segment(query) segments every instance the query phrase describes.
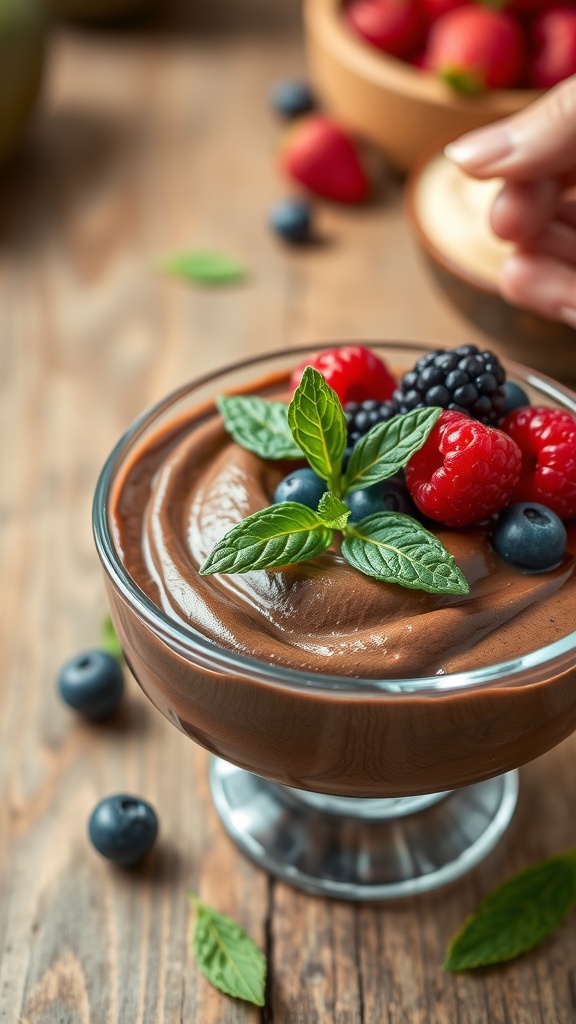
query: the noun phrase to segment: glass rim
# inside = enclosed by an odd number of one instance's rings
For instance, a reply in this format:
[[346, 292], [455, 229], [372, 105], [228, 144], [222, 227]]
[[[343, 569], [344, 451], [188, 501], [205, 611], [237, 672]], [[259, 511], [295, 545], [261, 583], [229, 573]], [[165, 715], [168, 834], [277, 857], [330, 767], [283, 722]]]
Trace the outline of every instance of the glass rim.
[[[259, 366], [271, 360], [293, 355], [297, 357], [326, 348], [357, 344], [384, 351], [394, 348], [409, 351], [433, 350], [442, 346], [424, 342], [356, 340], [321, 342], [275, 350], [230, 363], [182, 385], [143, 411], [124, 432], [106, 460], [98, 478], [93, 503], [93, 531], [96, 548], [106, 574], [127, 603], [156, 635], [172, 647], [186, 648], [186, 654], [201, 656], [214, 669], [219, 667], [228, 673], [233, 670], [280, 687], [311, 693], [315, 691], [347, 698], [371, 695], [439, 694], [466, 689], [477, 689], [502, 682], [504, 678], [513, 686], [519, 685], [522, 679], [548, 663], [576, 653], [576, 630], [550, 644], [516, 658], [465, 671], [410, 678], [404, 677], [383, 679], [333, 675], [319, 672], [315, 674], [286, 666], [269, 664], [220, 645], [189, 625], [168, 615], [148, 597], [128, 572], [116, 549], [108, 516], [111, 485], [123, 458], [148, 428], [190, 392], [235, 371]], [[557, 400], [562, 400], [576, 415], [576, 394], [567, 387], [514, 361], [503, 359], [507, 368], [524, 383]]]

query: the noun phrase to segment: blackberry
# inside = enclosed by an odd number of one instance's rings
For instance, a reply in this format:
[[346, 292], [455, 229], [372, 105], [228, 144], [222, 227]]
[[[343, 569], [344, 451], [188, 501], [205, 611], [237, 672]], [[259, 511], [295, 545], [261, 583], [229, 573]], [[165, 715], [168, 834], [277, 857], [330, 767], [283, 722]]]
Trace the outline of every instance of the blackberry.
[[480, 351], [475, 345], [463, 345], [451, 350], [438, 350], [428, 353], [417, 361], [413, 369], [403, 376], [393, 398], [399, 412], [404, 413], [421, 406], [437, 406], [463, 413], [487, 425], [495, 426], [503, 416], [506, 403], [505, 382], [505, 372], [497, 357], [491, 351]]
[[353, 446], [376, 425], [390, 419], [399, 412], [395, 402], [390, 400], [380, 401], [371, 399], [360, 402], [347, 402], [344, 407], [348, 431], [348, 447]]

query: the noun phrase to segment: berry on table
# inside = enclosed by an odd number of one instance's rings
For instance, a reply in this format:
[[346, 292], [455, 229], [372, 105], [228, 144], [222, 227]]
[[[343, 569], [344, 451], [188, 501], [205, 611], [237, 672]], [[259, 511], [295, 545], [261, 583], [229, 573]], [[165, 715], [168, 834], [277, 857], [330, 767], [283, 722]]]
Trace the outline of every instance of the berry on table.
[[306, 467], [292, 472], [282, 479], [276, 488], [273, 498], [273, 503], [276, 504], [290, 501], [300, 503], [316, 510], [320, 499], [327, 489], [326, 483], [310, 468]]
[[95, 649], [77, 655], [66, 662], [61, 669], [57, 681], [60, 694], [65, 703], [91, 720], [98, 721], [111, 717], [117, 710], [122, 700], [124, 689], [124, 679], [121, 665], [116, 658], [104, 651]]
[[312, 114], [297, 120], [285, 134], [284, 143], [280, 153], [280, 165], [283, 173], [313, 193], [336, 202], [355, 204], [364, 202], [368, 198], [371, 188], [370, 180], [364, 165], [363, 153], [354, 136], [346, 129], [324, 115]]
[[269, 215], [269, 224], [273, 231], [284, 240], [294, 244], [303, 244], [310, 240], [312, 223], [311, 205], [303, 199], [289, 198], [277, 202], [272, 208]]
[[563, 520], [568, 520], [576, 517], [576, 417], [566, 410], [536, 406], [514, 410], [502, 421], [501, 428], [518, 444], [522, 457], [522, 463], [520, 480], [513, 493], [514, 500], [540, 503], [551, 509]]
[[393, 397], [398, 407], [398, 411], [404, 413], [423, 406], [437, 406], [465, 414], [488, 425], [496, 425], [503, 415], [506, 399], [504, 390], [505, 372], [496, 356], [491, 351], [480, 351], [475, 345], [464, 345], [451, 350], [438, 350], [428, 353], [419, 359], [412, 370], [404, 375]]
[[300, 382], [304, 369], [310, 365], [319, 371], [338, 396], [343, 406], [350, 402], [361, 402], [367, 399], [374, 399], [384, 401], [390, 398], [396, 386], [396, 382], [385, 364], [375, 353], [363, 346], [351, 345], [326, 350], [313, 357], [309, 357], [301, 362], [293, 371], [290, 381], [290, 390], [295, 390]]
[[374, 399], [368, 399], [361, 402], [347, 402], [344, 407], [348, 431], [348, 444], [352, 446], [379, 423], [387, 421], [397, 414], [398, 410], [393, 402], [389, 400], [381, 401]]
[[316, 105], [315, 98], [309, 85], [304, 81], [292, 79], [283, 79], [273, 83], [270, 96], [271, 105], [277, 114], [286, 120], [290, 120], [308, 113], [314, 109]]
[[505, 405], [503, 413], [504, 416], [516, 409], [526, 407], [530, 405], [529, 399], [526, 393], [520, 386], [513, 382], [506, 380], [503, 386], [505, 397]]
[[492, 538], [493, 546], [502, 559], [521, 568], [535, 570], [545, 570], [556, 566], [564, 556], [567, 544], [567, 532], [561, 520], [551, 509], [537, 503], [516, 503], [504, 509], [494, 527]]
[[117, 794], [106, 798], [97, 805], [90, 816], [88, 828], [90, 840], [97, 851], [106, 858], [122, 866], [134, 865], [144, 859], [154, 845], [158, 831], [158, 821], [156, 813], [149, 803], [140, 798], [126, 794]]
[[452, 527], [463, 527], [483, 520], [505, 508], [520, 478], [521, 455], [517, 444], [506, 434], [457, 412], [447, 410], [442, 413], [422, 448], [413, 456], [405, 470], [407, 486], [418, 509], [428, 517]]

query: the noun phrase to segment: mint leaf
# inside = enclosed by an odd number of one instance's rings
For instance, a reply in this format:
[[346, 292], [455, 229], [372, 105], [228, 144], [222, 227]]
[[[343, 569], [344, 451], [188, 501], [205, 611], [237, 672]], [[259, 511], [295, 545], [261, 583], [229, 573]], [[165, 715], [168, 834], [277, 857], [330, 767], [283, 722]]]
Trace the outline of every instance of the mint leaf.
[[468, 584], [452, 556], [433, 534], [424, 529], [417, 521], [404, 514], [389, 512], [372, 514], [356, 524], [346, 527], [341, 553], [350, 564], [365, 574], [383, 581], [433, 593], [464, 594], [469, 590]]
[[101, 626], [101, 631], [100, 644], [101, 648], [113, 657], [120, 661], [123, 661], [123, 653], [120, 642], [111, 619], [110, 615], [106, 615], [103, 620]]
[[215, 401], [224, 421], [225, 428], [239, 445], [265, 459], [303, 459], [303, 453], [294, 440], [288, 422], [287, 405], [280, 402], [268, 402], [257, 396], [221, 396]]
[[241, 927], [230, 918], [217, 912], [199, 901], [193, 894], [189, 894], [196, 910], [196, 919], [193, 937], [193, 948], [196, 961], [201, 971], [212, 985], [227, 995], [250, 1002], [258, 1006], [263, 1006], [265, 1001], [265, 989], [267, 965], [264, 955]]
[[542, 862], [520, 872], [488, 894], [475, 914], [469, 917], [460, 931], [450, 943], [444, 968], [447, 972], [456, 972], [511, 960], [542, 942], [560, 925], [576, 901], [576, 852], [570, 852]]
[[204, 286], [220, 286], [239, 283], [245, 280], [247, 273], [236, 261], [219, 253], [207, 251], [188, 250], [169, 254], [160, 261], [160, 269], [167, 273], [193, 283]]
[[295, 502], [284, 502], [260, 510], [239, 523], [221, 539], [200, 569], [200, 574], [207, 575], [223, 572], [234, 574], [253, 570], [278, 567], [305, 561], [323, 553], [332, 541], [333, 531], [325, 525], [313, 509]]
[[347, 426], [344, 412], [336, 394], [317, 370], [307, 366], [288, 409], [288, 420], [294, 439], [304, 453], [311, 467], [328, 484], [328, 489], [338, 494], [341, 486], [341, 465], [347, 442]]
[[374, 427], [354, 446], [344, 477], [344, 493], [348, 493], [381, 481], [394, 475], [407, 465], [411, 457], [423, 446], [442, 411], [439, 407], [429, 407], [414, 410], [409, 413], [397, 415], [390, 420]]
[[335, 530], [343, 530], [347, 523], [351, 513], [350, 508], [331, 492], [326, 492], [321, 498], [318, 507], [318, 514], [320, 518], [326, 525]]

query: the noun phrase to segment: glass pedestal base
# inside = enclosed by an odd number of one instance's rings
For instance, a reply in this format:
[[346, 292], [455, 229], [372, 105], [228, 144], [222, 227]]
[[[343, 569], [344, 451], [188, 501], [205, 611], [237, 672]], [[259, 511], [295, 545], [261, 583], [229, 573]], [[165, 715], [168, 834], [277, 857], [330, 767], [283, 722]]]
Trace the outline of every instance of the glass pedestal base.
[[271, 874], [306, 892], [340, 899], [367, 900], [405, 897], [435, 889], [456, 879], [478, 864], [495, 846], [511, 822], [516, 806], [518, 791], [518, 771], [470, 786], [442, 794], [394, 799], [360, 799], [333, 797], [288, 788], [268, 781], [215, 757], [211, 759], [210, 778], [213, 801], [227, 831], [243, 852]]

